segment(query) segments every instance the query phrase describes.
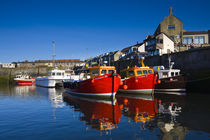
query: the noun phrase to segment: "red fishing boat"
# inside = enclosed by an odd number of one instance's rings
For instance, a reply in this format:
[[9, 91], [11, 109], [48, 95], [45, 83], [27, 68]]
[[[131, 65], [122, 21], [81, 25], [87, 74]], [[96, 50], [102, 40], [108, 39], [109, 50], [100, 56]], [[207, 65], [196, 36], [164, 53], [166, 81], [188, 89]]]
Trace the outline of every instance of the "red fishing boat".
[[35, 83], [35, 78], [32, 78], [31, 76], [24, 74], [18, 74], [20, 75], [16, 75], [16, 77], [14, 79], [18, 85], [30, 85]]
[[64, 101], [68, 103], [70, 105], [74, 107], [77, 111], [79, 110], [82, 114], [79, 119], [86, 122], [86, 124], [91, 126], [91, 128], [98, 130], [110, 130], [116, 128], [118, 123], [120, 122], [121, 115], [121, 111], [116, 100], [105, 100], [93, 98], [82, 97], [74, 96], [70, 94], [64, 93], [63, 96]]
[[124, 85], [120, 86], [119, 91], [120, 92], [136, 94], [142, 93], [140, 94], [150, 94], [153, 92], [156, 82], [157, 77], [154, 73], [152, 68], [146, 67], [143, 62], [143, 59], [141, 62], [142, 67], [137, 67], [137, 66], [130, 68], [129, 67], [121, 72], [120, 74], [122, 78], [123, 84]]
[[114, 96], [119, 88], [120, 84], [122, 84], [121, 80], [120, 79], [121, 77], [117, 74], [114, 66], [95, 66], [89, 68], [90, 74], [90, 78], [85, 80], [80, 81], [68, 82], [64, 82], [64, 87], [67, 93], [78, 95], [87, 96], [93, 96], [106, 98], [109, 97]]

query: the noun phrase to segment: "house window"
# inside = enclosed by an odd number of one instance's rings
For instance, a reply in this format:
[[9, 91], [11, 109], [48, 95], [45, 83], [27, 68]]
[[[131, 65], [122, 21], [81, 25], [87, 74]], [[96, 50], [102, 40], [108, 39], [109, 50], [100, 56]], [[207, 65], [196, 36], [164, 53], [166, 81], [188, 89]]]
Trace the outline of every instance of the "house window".
[[168, 29], [171, 30], [175, 29], [175, 25], [168, 25]]
[[154, 55], [159, 55], [159, 50], [155, 50]]
[[183, 44], [191, 44], [193, 40], [193, 38], [191, 37], [183, 37]]
[[204, 44], [205, 37], [203, 36], [195, 36], [194, 39], [194, 43], [197, 44]]
[[173, 39], [174, 41], [174, 36], [170, 36], [172, 40]]
[[163, 43], [163, 39], [159, 39], [158, 42], [159, 43]]
[[139, 50], [137, 48], [133, 48], [133, 52], [137, 52]]

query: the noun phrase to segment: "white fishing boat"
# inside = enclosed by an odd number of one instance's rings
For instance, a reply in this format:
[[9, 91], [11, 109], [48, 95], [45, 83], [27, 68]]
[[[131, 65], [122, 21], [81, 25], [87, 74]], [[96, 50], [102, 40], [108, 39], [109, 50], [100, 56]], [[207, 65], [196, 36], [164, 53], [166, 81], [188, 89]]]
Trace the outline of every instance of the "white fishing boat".
[[167, 69], [166, 70], [164, 66], [154, 66], [153, 69], [155, 73], [156, 71], [159, 82], [155, 85], [155, 91], [159, 91], [164, 92], [162, 91], [169, 92], [185, 92], [186, 90], [186, 80], [185, 76], [180, 73], [180, 69], [173, 69], [174, 62], [171, 62], [170, 56], [169, 59], [169, 68]]
[[65, 70], [63, 70], [53, 69], [53, 70], [48, 72], [49, 74], [49, 76], [41, 77], [37, 77], [35, 80], [35, 82], [37, 86], [46, 87], [50, 87], [55, 88], [53, 87], [63, 86], [63, 81], [66, 80], [70, 80], [71, 77], [70, 76], [68, 73], [65, 73]]

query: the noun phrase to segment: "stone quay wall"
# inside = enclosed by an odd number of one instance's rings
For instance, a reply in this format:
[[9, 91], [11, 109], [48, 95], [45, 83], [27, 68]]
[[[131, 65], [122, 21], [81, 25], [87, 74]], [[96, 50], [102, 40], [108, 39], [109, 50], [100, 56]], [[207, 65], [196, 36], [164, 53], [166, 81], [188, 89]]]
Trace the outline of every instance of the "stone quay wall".
[[9, 77], [13, 77], [18, 74], [22, 73], [26, 73], [32, 76], [37, 76], [46, 75], [48, 72], [49, 68], [45, 67], [39, 67], [35, 68], [0, 68], [0, 76]]
[[[146, 57], [144, 61], [144, 64], [150, 67], [162, 65], [166, 68], [170, 67], [169, 66], [169, 62], [168, 59], [170, 55], [171, 61], [172, 62], [174, 62], [173, 68], [177, 69], [176, 68], [181, 70], [181, 73], [185, 75], [187, 79], [187, 88], [191, 90], [199, 90], [210, 91], [209, 82], [210, 84], [210, 47], [206, 47], [202, 48], [199, 48], [191, 49], [187, 51], [179, 52], [170, 54], [166, 54], [161, 56], [154, 56]], [[128, 66], [131, 67], [136, 65], [140, 67], [140, 63], [135, 59], [129, 59], [131, 60], [126, 60], [115, 62], [114, 66], [115, 65], [118, 72], [123, 69], [127, 68]]]
[[[166, 68], [170, 67], [169, 66], [169, 61], [168, 59], [170, 55], [171, 61], [172, 62], [174, 62], [173, 68], [176, 69], [180, 69], [182, 74], [193, 75], [202, 74], [203, 71], [207, 71], [206, 72], [210, 71], [210, 47], [205, 47], [207, 48], [200, 48], [192, 49], [187, 51], [174, 53], [170, 54], [165, 54], [161, 56], [150, 56], [145, 58], [144, 63], [146, 65], [150, 67], [162, 65]], [[127, 68], [128, 66], [131, 67], [137, 65], [137, 66], [141, 66], [138, 60], [136, 59], [131, 59], [129, 60], [124, 60], [115, 62], [114, 65], [115, 65], [118, 72], [123, 69]]]

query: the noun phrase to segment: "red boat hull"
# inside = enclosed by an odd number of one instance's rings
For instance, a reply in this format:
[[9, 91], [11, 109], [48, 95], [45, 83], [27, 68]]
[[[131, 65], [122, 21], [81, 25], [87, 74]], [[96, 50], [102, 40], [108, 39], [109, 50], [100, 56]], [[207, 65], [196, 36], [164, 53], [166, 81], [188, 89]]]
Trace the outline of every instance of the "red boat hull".
[[66, 89], [64, 85], [64, 87], [68, 93], [76, 94], [77, 95], [94, 96], [114, 96], [119, 88], [121, 82], [120, 77], [119, 75], [114, 77], [110, 76], [113, 74], [109, 73], [111, 74], [108, 74], [96, 77], [92, 79], [88, 79], [83, 81], [71, 83], [71, 85], [67, 88]]
[[26, 80], [16, 80], [16, 81], [18, 85], [21, 84], [19, 85], [26, 84], [35, 84], [35, 79], [28, 79]]
[[149, 75], [145, 75], [133, 77], [126, 79], [123, 81], [123, 85], [127, 85], [127, 90], [123, 89], [123, 86], [120, 86], [119, 90], [120, 92], [131, 93], [136, 93], [136, 94], [140, 93], [151, 94], [154, 89], [156, 81], [156, 76], [153, 74], [147, 74]]

